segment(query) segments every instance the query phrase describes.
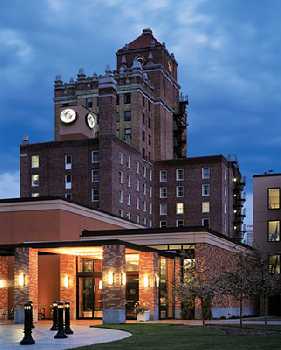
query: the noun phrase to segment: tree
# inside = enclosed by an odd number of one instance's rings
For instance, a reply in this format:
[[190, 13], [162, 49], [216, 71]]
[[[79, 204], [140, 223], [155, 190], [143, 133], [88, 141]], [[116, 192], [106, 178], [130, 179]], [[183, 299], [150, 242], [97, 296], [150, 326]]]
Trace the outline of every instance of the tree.
[[218, 293], [232, 296], [239, 301], [239, 309], [240, 327], [243, 328], [242, 316], [243, 318], [243, 303], [245, 299], [249, 299], [257, 294], [255, 282], [256, 284], [256, 262], [253, 256], [248, 255], [238, 252], [235, 258], [236, 266], [230, 271], [223, 272], [218, 278], [216, 282], [217, 288]]
[[196, 268], [195, 264], [192, 265], [184, 269], [184, 274], [183, 281], [179, 283], [176, 287], [177, 296], [179, 297], [182, 302], [186, 303], [197, 298], [200, 302], [200, 306], [201, 310], [203, 327], [205, 327], [206, 321], [205, 323], [206, 318], [207, 310], [210, 305], [215, 292], [215, 285], [214, 281], [209, 281], [206, 274], [204, 273], [204, 269], [200, 268], [201, 269]]

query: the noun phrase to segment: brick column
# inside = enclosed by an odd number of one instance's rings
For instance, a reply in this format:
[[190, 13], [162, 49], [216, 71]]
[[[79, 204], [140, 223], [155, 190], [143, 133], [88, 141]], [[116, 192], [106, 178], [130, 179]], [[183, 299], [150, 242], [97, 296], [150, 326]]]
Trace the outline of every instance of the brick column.
[[68, 255], [60, 255], [60, 287], [59, 291], [60, 291], [59, 297], [60, 301], [66, 301], [70, 302], [71, 312], [71, 319], [76, 319], [76, 256]]
[[[175, 286], [179, 285], [181, 282], [182, 275], [181, 266], [181, 259], [177, 257], [176, 259], [175, 257]], [[175, 291], [175, 319], [181, 319], [182, 317], [182, 306], [180, 297], [177, 295], [177, 291]]]
[[157, 276], [159, 276], [159, 258], [157, 253], [149, 252], [140, 252], [139, 267], [139, 298], [140, 304], [148, 307], [150, 311], [150, 320], [159, 320], [159, 290], [157, 284]]
[[36, 322], [38, 319], [38, 254], [37, 250], [29, 248], [16, 248], [15, 252], [14, 275], [14, 293], [15, 323], [22, 323], [24, 320], [24, 304], [30, 300], [33, 302], [34, 310], [34, 321]]
[[126, 298], [125, 289], [125, 285], [122, 284], [122, 274], [125, 274], [125, 246], [121, 245], [103, 245], [103, 270], [102, 274], [103, 288], [103, 323], [121, 323], [125, 322], [126, 318], [125, 305]]
[[0, 256], [0, 316], [5, 315], [9, 316], [8, 315], [8, 266], [8, 258], [4, 256]]

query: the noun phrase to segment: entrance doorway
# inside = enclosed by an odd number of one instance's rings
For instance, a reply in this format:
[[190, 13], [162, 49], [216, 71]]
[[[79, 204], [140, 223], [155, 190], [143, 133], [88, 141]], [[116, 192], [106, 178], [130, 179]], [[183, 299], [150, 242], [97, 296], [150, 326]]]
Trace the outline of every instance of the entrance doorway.
[[86, 258], [78, 258], [77, 265], [77, 319], [98, 319], [102, 318], [102, 275], [101, 268], [102, 270], [101, 260]]
[[127, 272], [126, 277], [126, 319], [130, 320], [134, 320], [137, 318], [136, 309], [136, 304], [139, 300], [139, 274], [134, 272]]

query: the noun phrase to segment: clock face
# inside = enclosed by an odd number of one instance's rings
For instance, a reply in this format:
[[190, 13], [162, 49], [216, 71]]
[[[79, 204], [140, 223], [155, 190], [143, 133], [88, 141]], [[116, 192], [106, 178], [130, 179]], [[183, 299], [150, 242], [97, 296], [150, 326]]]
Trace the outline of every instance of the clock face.
[[86, 116], [86, 123], [90, 129], [92, 129], [96, 126], [97, 122], [97, 116], [93, 113], [88, 113]]
[[73, 123], [76, 119], [76, 114], [75, 110], [69, 108], [61, 111], [60, 118], [63, 123], [68, 124]]

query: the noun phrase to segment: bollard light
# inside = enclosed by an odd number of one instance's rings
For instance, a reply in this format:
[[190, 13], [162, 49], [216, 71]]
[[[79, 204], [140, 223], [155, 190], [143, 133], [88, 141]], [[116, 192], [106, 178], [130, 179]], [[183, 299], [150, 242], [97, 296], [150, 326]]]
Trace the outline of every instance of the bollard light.
[[52, 304], [53, 318], [53, 324], [50, 330], [53, 331], [57, 331], [58, 329], [58, 304], [59, 303], [55, 302]]
[[65, 331], [65, 334], [70, 335], [74, 333], [70, 327], [70, 304], [69, 302], [65, 302], [65, 329], [64, 327]]
[[33, 307], [33, 303], [34, 302], [30, 301], [27, 303], [30, 304], [31, 308], [31, 323], [33, 330], [35, 328], [34, 324], [33, 313], [34, 308]]
[[20, 345], [30, 345], [35, 344], [35, 342], [32, 336], [32, 307], [29, 302], [24, 305], [24, 338], [21, 340]]
[[62, 302], [58, 302], [58, 307], [57, 305], [58, 311], [58, 329], [57, 334], [53, 337], [56, 339], [62, 339], [67, 338], [67, 335], [65, 334], [64, 325], [64, 304]]

